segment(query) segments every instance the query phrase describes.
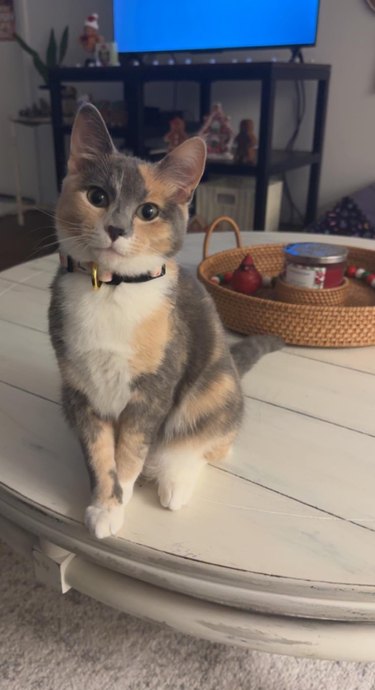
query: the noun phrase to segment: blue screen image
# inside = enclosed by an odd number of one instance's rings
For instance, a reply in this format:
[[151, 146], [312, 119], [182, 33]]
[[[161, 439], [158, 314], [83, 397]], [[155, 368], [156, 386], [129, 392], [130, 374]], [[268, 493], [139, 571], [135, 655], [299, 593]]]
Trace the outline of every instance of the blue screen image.
[[315, 45], [319, 8], [319, 0], [231, 0], [191, 0], [187, 2], [176, 0], [114, 0], [114, 14], [115, 38], [120, 52], [125, 53], [164, 52], [245, 48], [273, 47]]

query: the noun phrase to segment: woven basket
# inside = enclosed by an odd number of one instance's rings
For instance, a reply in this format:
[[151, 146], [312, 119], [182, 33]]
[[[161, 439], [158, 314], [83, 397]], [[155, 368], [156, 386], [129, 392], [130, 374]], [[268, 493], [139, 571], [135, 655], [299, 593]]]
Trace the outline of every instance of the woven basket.
[[[235, 270], [246, 255], [250, 253], [258, 270], [264, 275], [279, 276], [284, 264], [283, 244], [275, 244], [246, 247], [241, 247], [241, 235], [237, 225], [230, 217], [219, 217], [208, 228], [204, 242], [203, 259], [198, 268], [198, 277], [212, 296], [224, 325], [230, 329], [242, 334], [252, 334], [259, 333], [280, 335], [288, 344], [323, 347], [346, 347], [375, 345], [375, 290], [358, 281], [349, 280], [345, 302], [342, 306], [314, 306], [277, 301], [275, 291], [270, 288], [262, 288], [255, 297], [237, 293], [226, 287], [212, 283], [209, 279], [214, 275]], [[223, 220], [229, 222], [236, 236], [237, 248], [220, 252], [208, 257], [209, 241], [212, 233]], [[375, 251], [349, 247], [348, 262], [371, 271], [375, 271]]]
[[289, 284], [278, 278], [275, 287], [275, 298], [279, 301], [295, 304], [317, 306], [341, 306], [345, 304], [349, 287], [349, 281], [346, 277], [343, 282], [339, 287], [324, 289], [314, 289], [294, 286]]

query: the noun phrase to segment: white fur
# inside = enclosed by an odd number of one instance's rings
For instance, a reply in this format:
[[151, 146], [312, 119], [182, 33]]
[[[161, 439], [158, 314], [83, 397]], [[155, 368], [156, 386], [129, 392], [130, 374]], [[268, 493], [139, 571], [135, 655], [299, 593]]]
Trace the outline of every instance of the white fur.
[[123, 527], [125, 507], [132, 498], [135, 481], [124, 483], [121, 486], [123, 491], [122, 502], [120, 505], [109, 507], [99, 504], [92, 504], [88, 506], [85, 512], [85, 525], [94, 536], [99, 539], [105, 538], [116, 534]]
[[205, 448], [195, 448], [186, 444], [186, 446], [178, 448], [169, 448], [161, 449], [160, 454], [154, 461], [155, 465], [154, 467], [158, 483], [158, 492], [160, 500], [162, 506], [173, 510], [177, 510], [188, 504], [199, 476], [206, 463], [204, 456]]
[[165, 276], [149, 282], [133, 284], [122, 284], [116, 287], [103, 285], [98, 291], [93, 290], [89, 276], [78, 273], [64, 275], [62, 279], [62, 288], [64, 292], [65, 336], [67, 347], [67, 358], [77, 375], [77, 385], [87, 396], [94, 409], [101, 415], [118, 417], [125, 407], [129, 399], [130, 393], [129, 385], [130, 381], [129, 361], [132, 356], [132, 340], [135, 328], [160, 305], [171, 287], [171, 283], [174, 278], [167, 273]]
[[124, 504], [108, 508], [98, 505], [91, 505], [86, 509], [85, 516], [85, 524], [88, 529], [96, 538], [100, 539], [115, 535], [122, 527], [124, 519]]

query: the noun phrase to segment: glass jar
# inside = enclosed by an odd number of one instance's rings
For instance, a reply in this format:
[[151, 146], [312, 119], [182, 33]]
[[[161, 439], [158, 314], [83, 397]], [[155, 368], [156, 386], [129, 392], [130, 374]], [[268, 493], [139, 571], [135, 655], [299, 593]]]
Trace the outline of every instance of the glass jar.
[[298, 287], [316, 289], [336, 288], [340, 286], [344, 280], [345, 271], [348, 252], [347, 248], [341, 246], [315, 242], [291, 243], [284, 248], [285, 262], [283, 277], [284, 282], [290, 285]]

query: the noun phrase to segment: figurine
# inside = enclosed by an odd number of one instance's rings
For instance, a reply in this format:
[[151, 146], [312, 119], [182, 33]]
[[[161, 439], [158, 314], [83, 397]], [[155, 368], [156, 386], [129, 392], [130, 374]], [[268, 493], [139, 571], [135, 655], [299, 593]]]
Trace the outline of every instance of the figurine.
[[85, 60], [85, 65], [89, 66], [96, 63], [95, 57], [96, 47], [98, 43], [104, 43], [104, 38], [99, 33], [98, 14], [94, 13], [88, 16], [84, 24], [83, 32], [79, 38], [79, 42], [85, 52], [89, 53], [92, 57]]
[[256, 152], [255, 147], [257, 144], [257, 138], [254, 133], [254, 124], [252, 119], [243, 119], [240, 123], [239, 132], [235, 138], [234, 143], [234, 161], [237, 163], [246, 163], [254, 165], [256, 162]]
[[233, 138], [233, 131], [230, 124], [230, 119], [225, 114], [220, 103], [213, 104], [213, 106], [210, 114], [205, 119], [204, 124], [198, 135], [205, 139], [207, 147], [207, 152], [210, 157], [214, 156], [231, 158], [231, 145]]
[[261, 275], [256, 268], [253, 260], [251, 256], [247, 255], [242, 261], [239, 267], [234, 272], [229, 286], [235, 291], [247, 294], [252, 294], [258, 290], [262, 285], [262, 279]]
[[170, 128], [168, 132], [164, 137], [164, 141], [168, 143], [168, 151], [171, 151], [185, 141], [188, 137], [188, 136], [185, 130], [185, 121], [180, 117], [176, 116], [169, 122]]

